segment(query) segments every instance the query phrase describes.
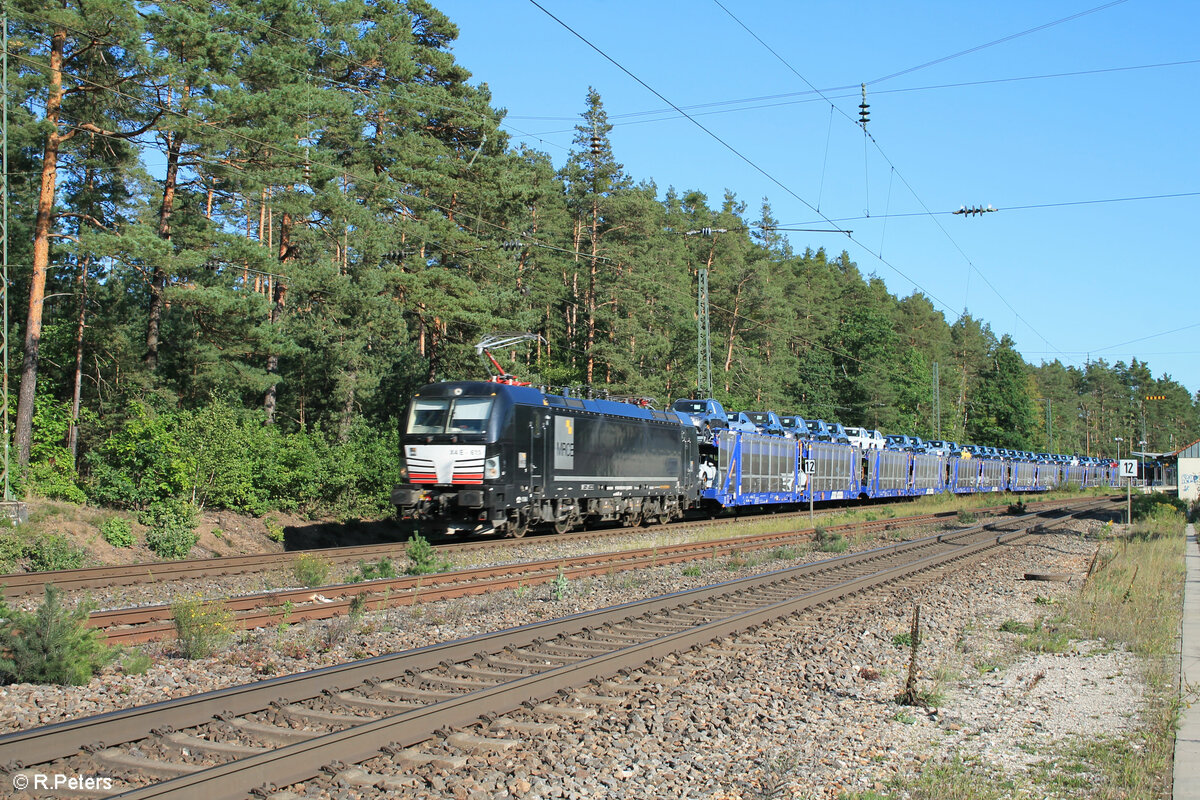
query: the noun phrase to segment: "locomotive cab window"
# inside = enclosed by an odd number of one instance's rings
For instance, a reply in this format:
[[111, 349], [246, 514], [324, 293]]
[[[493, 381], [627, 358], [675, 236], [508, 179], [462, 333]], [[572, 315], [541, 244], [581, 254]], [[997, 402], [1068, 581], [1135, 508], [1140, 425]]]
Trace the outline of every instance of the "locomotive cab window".
[[485, 431], [493, 403], [493, 398], [475, 398], [463, 397], [455, 400], [453, 410], [447, 430], [448, 433], [481, 433]]
[[493, 403], [493, 397], [461, 397], [453, 400], [446, 398], [420, 398], [414, 401], [408, 423], [407, 432], [411, 434], [448, 434], [481, 433], [485, 432]]
[[442, 433], [445, 428], [445, 423], [450, 404], [449, 399], [425, 398], [414, 400], [408, 424], [407, 432], [411, 434], [433, 434]]

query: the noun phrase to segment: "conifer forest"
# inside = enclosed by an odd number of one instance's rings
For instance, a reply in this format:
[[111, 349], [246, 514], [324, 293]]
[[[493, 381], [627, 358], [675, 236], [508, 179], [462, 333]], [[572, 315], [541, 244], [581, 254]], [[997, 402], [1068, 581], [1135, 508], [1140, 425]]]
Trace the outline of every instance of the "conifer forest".
[[656, 398], [660, 407], [697, 390], [697, 272], [708, 269], [713, 394], [729, 408], [794, 413], [894, 432], [1029, 450], [1116, 456], [1114, 438], [1164, 451], [1200, 437], [1200, 397], [1143, 361], [1027, 364], [1009, 337], [967, 312], [952, 322], [921, 293], [900, 298], [843, 252], [816, 251], [775, 231], [769, 200], [740, 198], [732, 186], [719, 198], [626, 172], [612, 144], [602, 95], [582, 85], [575, 145], [558, 168], [547, 154], [509, 140], [482, 76], [469, 74], [452, 56], [456, 25], [426, 0], [178, 0], [156, 4], [122, 0], [9, 0], [9, 121], [11, 474], [16, 493], [133, 509], [174, 498], [249, 513], [283, 510], [355, 517], [385, 516], [397, 469], [397, 427], [412, 391], [427, 381], [486, 378], [493, 370], [473, 347], [487, 334], [530, 331], [541, 337], [497, 354], [506, 370], [536, 384]]

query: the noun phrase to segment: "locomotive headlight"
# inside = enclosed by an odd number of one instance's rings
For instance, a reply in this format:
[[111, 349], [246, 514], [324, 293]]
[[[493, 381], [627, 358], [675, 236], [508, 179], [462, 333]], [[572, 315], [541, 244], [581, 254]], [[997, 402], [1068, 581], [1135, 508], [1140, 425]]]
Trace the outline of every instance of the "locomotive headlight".
[[404, 483], [408, 482], [408, 473], [407, 462], [405, 457], [402, 452], [399, 457], [399, 472], [400, 482]]
[[487, 479], [496, 479], [500, 477], [500, 457], [497, 455], [486, 459], [484, 463], [484, 477]]

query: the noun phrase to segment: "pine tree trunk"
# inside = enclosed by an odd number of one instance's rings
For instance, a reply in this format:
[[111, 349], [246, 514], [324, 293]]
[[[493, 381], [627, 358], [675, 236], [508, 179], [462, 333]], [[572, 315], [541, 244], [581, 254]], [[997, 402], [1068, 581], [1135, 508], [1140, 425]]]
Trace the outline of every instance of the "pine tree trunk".
[[[281, 215], [279, 258], [280, 267], [286, 266], [294, 257], [290, 239], [294, 222], [290, 213], [284, 211]], [[273, 325], [277, 324], [282, 314], [287, 288], [280, 278], [275, 278], [269, 323]], [[264, 400], [264, 409], [267, 424], [274, 424], [277, 404], [277, 383], [272, 383], [267, 390]], [[279, 354], [271, 351], [267, 358], [267, 373], [272, 377], [278, 374]]]
[[75, 362], [73, 378], [73, 390], [70, 422], [67, 445], [71, 455], [72, 464], [76, 464], [78, 439], [78, 424], [81, 401], [83, 350], [83, 344], [86, 325], [86, 285], [88, 268], [90, 264], [90, 256], [82, 262], [77, 282], [78, 309], [75, 339]]
[[590, 236], [591, 252], [591, 258], [587, 298], [587, 334], [585, 350], [587, 354], [586, 381], [589, 386], [593, 383], [595, 359], [593, 352], [595, 341], [597, 303], [596, 298], [597, 258], [598, 248], [597, 235], [598, 213], [598, 204], [594, 199], [592, 209], [592, 215]]
[[[177, 187], [179, 161], [183, 139], [182, 135], [176, 132], [167, 135], [167, 164], [157, 233], [160, 238], [169, 241], [171, 236], [170, 223]], [[165, 303], [164, 293], [168, 277], [166, 270], [162, 265], [157, 265], [154, 270], [151, 283], [151, 300], [144, 363], [152, 371], [157, 369], [161, 319]]]
[[52, 34], [49, 62], [49, 89], [45, 105], [45, 121], [50, 125], [45, 141], [40, 187], [35, 218], [29, 303], [24, 344], [24, 351], [14, 435], [19, 467], [22, 471], [29, 465], [33, 416], [46, 279], [48, 270], [50, 237], [54, 216], [57, 162], [60, 146], [74, 134], [59, 134], [58, 120], [63, 98], [62, 67], [66, 36], [66, 30], [57, 30]]
[[351, 427], [353, 420], [353, 414], [355, 402], [355, 392], [353, 387], [357, 379], [357, 375], [356, 371], [350, 371], [348, 378], [348, 382], [349, 388], [346, 394], [341, 411], [341, 417], [338, 434], [338, 441], [343, 444], [348, 440]]

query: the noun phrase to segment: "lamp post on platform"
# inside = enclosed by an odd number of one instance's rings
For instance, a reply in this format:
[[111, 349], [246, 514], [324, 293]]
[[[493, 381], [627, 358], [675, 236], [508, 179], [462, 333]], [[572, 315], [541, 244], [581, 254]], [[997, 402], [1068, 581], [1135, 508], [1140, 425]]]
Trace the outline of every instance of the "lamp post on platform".
[[1145, 486], [1145, 454], [1146, 440], [1142, 438], [1139, 443], [1141, 449], [1140, 454], [1141, 468], [1140, 473], [1143, 484], [1141, 485]]

